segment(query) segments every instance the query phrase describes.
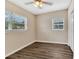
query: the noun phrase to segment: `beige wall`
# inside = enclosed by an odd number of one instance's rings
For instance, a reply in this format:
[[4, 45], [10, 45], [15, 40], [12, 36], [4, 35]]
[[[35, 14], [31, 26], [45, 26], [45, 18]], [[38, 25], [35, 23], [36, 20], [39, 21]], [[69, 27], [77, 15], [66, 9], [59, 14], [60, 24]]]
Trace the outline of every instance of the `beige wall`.
[[27, 26], [28, 24], [28, 27], [26, 31], [16, 31], [6, 32], [5, 35], [5, 39], [6, 37], [5, 42], [5, 44], [6, 48], [5, 46], [6, 53], [5, 51], [6, 56], [16, 51], [16, 50], [25, 46], [28, 44], [29, 44], [35, 41], [35, 16], [33, 15], [29, 12], [24, 10], [19, 7], [18, 7], [15, 5], [7, 1], [6, 2], [6, 9], [10, 10], [20, 15], [22, 15], [28, 18], [27, 22], [28, 22]]
[[[44, 42], [56, 43], [60, 43], [63, 44], [68, 43], [68, 13], [67, 15], [68, 11], [69, 10], [61, 10], [63, 11], [49, 12], [51, 13], [42, 14], [37, 16], [37, 41]], [[52, 17], [55, 16], [60, 16], [64, 18], [64, 23], [65, 21], [64, 25], [64, 29], [61, 33], [61, 31], [57, 32], [59, 31], [54, 31], [50, 28], [52, 28]]]
[[73, 10], [74, 12], [74, 0], [72, 0], [72, 1], [68, 9], [68, 43], [72, 50], [73, 52], [74, 50], [74, 36], [73, 38], [74, 34], [74, 20], [72, 19], [72, 15], [71, 14]]

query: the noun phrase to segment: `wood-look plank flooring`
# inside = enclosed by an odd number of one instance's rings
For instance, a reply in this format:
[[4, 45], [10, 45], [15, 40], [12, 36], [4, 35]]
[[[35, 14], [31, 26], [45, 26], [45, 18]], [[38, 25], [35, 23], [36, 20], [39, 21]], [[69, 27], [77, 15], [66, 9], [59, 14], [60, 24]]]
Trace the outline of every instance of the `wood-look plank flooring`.
[[73, 54], [69, 46], [61, 44], [57, 44], [45, 43], [35, 42], [37, 43], [34, 43], [31, 45], [27, 47], [26, 47], [23, 49], [13, 54], [8, 57], [5, 58], [8, 59], [73, 59]]

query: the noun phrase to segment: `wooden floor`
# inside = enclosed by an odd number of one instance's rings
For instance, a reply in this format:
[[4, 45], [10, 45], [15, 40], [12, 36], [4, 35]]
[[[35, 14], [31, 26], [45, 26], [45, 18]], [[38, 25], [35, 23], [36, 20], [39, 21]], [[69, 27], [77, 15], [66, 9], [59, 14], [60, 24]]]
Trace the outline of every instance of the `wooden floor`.
[[42, 43], [37, 42], [23, 49], [8, 57], [5, 59], [73, 59], [73, 54], [70, 48], [71, 47], [66, 46], [68, 45], [57, 44], [43, 43]]

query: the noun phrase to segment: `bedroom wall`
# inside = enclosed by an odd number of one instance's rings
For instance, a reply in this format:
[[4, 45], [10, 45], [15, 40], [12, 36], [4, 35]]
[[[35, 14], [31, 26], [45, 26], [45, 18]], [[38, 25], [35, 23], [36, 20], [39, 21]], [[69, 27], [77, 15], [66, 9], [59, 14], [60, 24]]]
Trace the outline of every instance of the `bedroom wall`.
[[13, 53], [14, 52], [15, 52], [20, 49], [24, 47], [24, 46], [28, 46], [27, 45], [32, 43], [35, 42], [35, 38], [36, 40], [35, 35], [36, 35], [35, 32], [35, 16], [29, 12], [24, 10], [24, 9], [21, 8], [15, 5], [10, 2], [9, 2], [6, 0], [5, 8], [6, 7], [5, 9], [8, 10], [10, 10], [18, 14], [19, 15], [23, 15], [21, 16], [27, 17], [28, 20], [27, 21], [28, 25], [27, 23], [27, 30], [21, 31], [10, 31], [5, 33], [5, 39], [6, 37], [5, 42], [5, 47], [6, 45], [5, 50], [6, 50], [5, 55], [7, 56]]
[[74, 19], [71, 18], [73, 18], [71, 14], [72, 12], [73, 10], [74, 12], [74, 0], [72, 0], [72, 1], [68, 9], [68, 44], [71, 48], [73, 52], [74, 50]]
[[[47, 42], [54, 43], [67, 44], [68, 42], [68, 10], [60, 10], [62, 11], [48, 12], [50, 13], [41, 14], [37, 16], [37, 21], [36, 19], [37, 23], [37, 41], [40, 42]], [[64, 26], [64, 30], [62, 31], [55, 31], [51, 29], [52, 27], [52, 17], [54, 16], [60, 16], [64, 18], [64, 23], [65, 21]]]

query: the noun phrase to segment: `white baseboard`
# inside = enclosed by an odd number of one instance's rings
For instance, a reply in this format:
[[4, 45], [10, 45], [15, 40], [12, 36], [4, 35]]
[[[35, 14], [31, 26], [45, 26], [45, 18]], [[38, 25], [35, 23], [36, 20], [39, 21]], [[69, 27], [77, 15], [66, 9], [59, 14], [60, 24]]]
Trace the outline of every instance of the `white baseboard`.
[[33, 41], [29, 43], [23, 46], [22, 46], [19, 48], [15, 50], [10, 53], [9, 53], [6, 55], [4, 56], [7, 57], [9, 56], [22, 49], [25, 47], [26, 47], [34, 43], [35, 42], [37, 41]]
[[35, 42], [40, 42], [51, 43], [63, 44], [67, 44], [68, 46], [68, 43], [56, 42], [50, 41], [46, 41], [38, 40]]
[[74, 52], [74, 48], [72, 48], [70, 44], [67, 45], [71, 48], [72, 52]]

